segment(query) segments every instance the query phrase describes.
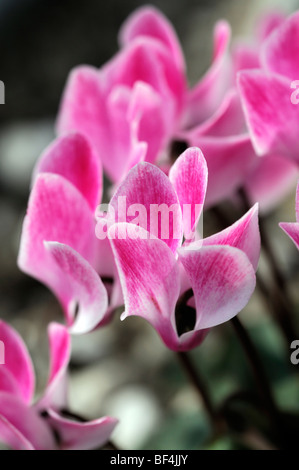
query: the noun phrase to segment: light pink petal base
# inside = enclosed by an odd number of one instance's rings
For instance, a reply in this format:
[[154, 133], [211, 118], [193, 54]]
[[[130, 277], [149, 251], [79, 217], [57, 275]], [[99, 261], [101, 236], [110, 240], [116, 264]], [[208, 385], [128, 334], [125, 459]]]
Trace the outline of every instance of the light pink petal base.
[[91, 450], [100, 448], [108, 441], [118, 421], [114, 418], [106, 417], [84, 423], [72, 421], [61, 416], [52, 410], [49, 409], [47, 421], [58, 434], [60, 442], [59, 446], [60, 450]]
[[45, 246], [53, 258], [57, 268], [57, 278], [60, 284], [59, 287], [61, 293], [60, 298], [67, 316], [68, 325], [72, 334], [82, 334], [93, 330], [99, 324], [103, 321], [108, 305], [108, 301], [107, 292], [98, 274], [86, 260], [74, 250], [66, 245], [55, 242], [45, 242]]
[[33, 365], [27, 349], [22, 339], [14, 329], [3, 321], [0, 320], [0, 340], [4, 345], [4, 356], [5, 364], [0, 365], [0, 391], [8, 391], [12, 392], [26, 403], [29, 404], [33, 397], [35, 384], [35, 379]]
[[29, 407], [12, 395], [0, 392], [0, 439], [15, 450], [27, 449], [42, 450], [56, 450], [56, 445], [53, 435], [48, 426], [33, 407]]
[[252, 266], [245, 253], [238, 249], [228, 246], [206, 246], [196, 250], [181, 248], [179, 251], [179, 257], [190, 279], [195, 298], [197, 317], [195, 329], [203, 329], [210, 328], [230, 320], [246, 306], [255, 288], [255, 274]]

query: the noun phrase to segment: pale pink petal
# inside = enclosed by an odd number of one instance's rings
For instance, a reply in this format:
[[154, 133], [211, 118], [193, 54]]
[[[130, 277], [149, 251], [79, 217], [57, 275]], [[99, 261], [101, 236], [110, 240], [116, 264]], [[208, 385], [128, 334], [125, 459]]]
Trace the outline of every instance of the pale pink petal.
[[244, 118], [239, 95], [235, 89], [228, 92], [213, 115], [201, 124], [198, 125], [192, 128], [179, 133], [180, 139], [195, 142], [199, 138], [204, 136], [209, 137], [222, 137], [236, 135], [246, 132], [246, 124]]
[[279, 225], [291, 239], [299, 250], [299, 184], [298, 182], [296, 193], [296, 202], [295, 206], [296, 212], [296, 221], [295, 223], [291, 223], [281, 222]]
[[298, 222], [294, 223], [285, 223], [283, 222], [279, 224], [279, 225], [291, 239], [299, 250], [299, 224]]
[[147, 152], [148, 146], [146, 142], [140, 142], [138, 137], [140, 121], [143, 116], [143, 99], [140, 105], [141, 109], [140, 112], [130, 116], [130, 109], [134, 100], [134, 87], [131, 89], [126, 86], [121, 85], [114, 88], [107, 98], [106, 104], [109, 117], [109, 140], [107, 143], [107, 150], [103, 153], [102, 160], [108, 175], [113, 181], [118, 181], [122, 180], [126, 173], [132, 166], [145, 158]]
[[91, 210], [95, 210], [101, 199], [102, 193], [102, 170], [99, 159], [84, 136], [74, 132], [60, 137], [45, 150], [38, 161], [34, 171], [35, 178], [38, 173], [45, 172], [58, 174], [64, 177], [76, 186], [90, 204]]
[[231, 196], [235, 190], [239, 188], [247, 177], [249, 172], [254, 164], [256, 157], [249, 135], [239, 135], [241, 136], [219, 137], [197, 136], [197, 138], [189, 142], [189, 145], [199, 147], [204, 155], [207, 163], [209, 178], [209, 182], [207, 190], [205, 205], [206, 208], [215, 204], [222, 200]]
[[56, 445], [53, 435], [50, 429], [43, 419], [38, 414], [34, 407], [29, 407], [24, 403], [12, 395], [0, 392], [0, 439], [2, 440], [8, 445], [12, 447], [16, 446], [16, 450], [24, 449], [47, 450], [56, 450]]
[[296, 215], [296, 221], [299, 222], [299, 181], [298, 183], [296, 193], [296, 201], [295, 205]]
[[99, 71], [93, 67], [85, 66], [80, 66], [72, 70], [67, 81], [61, 102], [59, 113], [56, 126], [59, 134], [71, 131], [75, 131], [79, 132], [85, 136], [98, 153], [99, 157], [105, 166], [105, 159], [107, 159], [107, 147], [110, 136], [109, 122], [109, 118], [105, 101], [106, 97], [102, 89]]
[[67, 315], [69, 331], [74, 334], [82, 334], [91, 331], [104, 320], [108, 305], [108, 301], [107, 292], [98, 274], [86, 260], [74, 250], [66, 245], [55, 242], [45, 242], [45, 246], [52, 256], [56, 264], [58, 270], [56, 291], [61, 292], [60, 297], [61, 302]]
[[21, 432], [17, 429], [5, 418], [0, 414], [0, 441], [8, 446], [11, 450], [34, 450], [33, 446], [24, 436]]
[[152, 6], [143, 6], [132, 13], [125, 22], [120, 30], [119, 39], [121, 46], [125, 46], [139, 36], [148, 36], [157, 39], [166, 46], [178, 68], [184, 70], [185, 68], [185, 64], [182, 50], [175, 31], [172, 25], [164, 15], [159, 10]]
[[298, 62], [299, 48], [299, 12], [296, 12], [286, 20], [270, 34], [263, 44], [262, 55], [262, 65], [268, 70], [282, 75], [288, 77], [289, 81], [297, 80], [299, 75], [299, 66]]
[[[81, 66], [74, 69], [69, 76], [62, 99], [56, 127], [59, 134], [76, 131], [85, 136], [101, 161], [108, 176], [114, 181], [120, 179], [128, 162], [132, 158], [131, 151], [136, 159], [135, 153], [140, 154], [139, 150], [131, 149], [131, 137], [130, 124], [127, 119], [127, 115], [130, 97], [130, 90], [124, 86], [116, 86], [111, 94], [109, 90], [105, 90], [103, 75], [100, 71], [92, 67]], [[115, 136], [116, 128], [118, 132]]]
[[[19, 384], [15, 377], [14, 377], [12, 373], [5, 365], [1, 363], [0, 372], [0, 391], [2, 392], [6, 392], [15, 396], [23, 400], [23, 399]], [[2, 341], [1, 338], [0, 341]]]
[[122, 319], [132, 315], [140, 316], [147, 320], [158, 332], [167, 346], [175, 348], [178, 340], [176, 331], [174, 314], [176, 302], [180, 291], [180, 280], [178, 264], [173, 254], [167, 245], [159, 239], [153, 237], [143, 229], [132, 224], [120, 223], [110, 227], [109, 234], [114, 253], [124, 296], [125, 310]]
[[[149, 160], [155, 160], [159, 151], [163, 150], [164, 142], [168, 137], [169, 131], [173, 129], [182, 111], [185, 93], [185, 77], [171, 60], [168, 52], [163, 45], [149, 37], [142, 37], [132, 42], [109, 62], [99, 71], [91, 67], [82, 66], [73, 70], [67, 83], [61, 104], [57, 127], [59, 133], [76, 130], [84, 135], [90, 142], [97, 153], [109, 178], [114, 182], [120, 181], [131, 166], [144, 159], [147, 151]], [[137, 99], [139, 108], [138, 117], [132, 109], [136, 108], [136, 93], [140, 96], [140, 90], [134, 86], [140, 82], [147, 86], [146, 94], [142, 88], [142, 100]], [[150, 89], [151, 101], [147, 98]], [[152, 120], [155, 113], [157, 121]], [[157, 103], [157, 98], [162, 102]]]
[[297, 166], [290, 160], [280, 156], [273, 154], [256, 160], [255, 166], [248, 176], [245, 183], [245, 187], [248, 197], [252, 204], [259, 201], [259, 208], [261, 213], [267, 213], [276, 207], [293, 189], [299, 174]]
[[220, 21], [215, 25], [214, 36], [214, 52], [212, 65], [203, 78], [199, 81], [197, 85], [189, 91], [188, 95], [186, 113], [184, 120], [184, 127], [189, 128], [204, 121], [212, 115], [217, 109], [224, 97], [228, 89], [232, 84], [232, 69], [228, 53], [231, 32], [230, 27], [225, 21]]
[[284, 14], [280, 11], [272, 11], [270, 12], [265, 14], [261, 19], [258, 28], [258, 36], [259, 42], [261, 42], [265, 40], [272, 32], [286, 21], [286, 18]]
[[243, 42], [239, 42], [234, 45], [232, 52], [233, 61], [234, 67], [234, 75], [239, 71], [246, 69], [255, 69], [260, 68], [260, 62], [259, 55], [256, 44], [250, 44]]
[[60, 450], [90, 450], [97, 449], [104, 445], [109, 439], [118, 421], [116, 419], [109, 417], [105, 417], [95, 420], [82, 423], [80, 422], [72, 421], [63, 417], [54, 411], [49, 409], [48, 414], [47, 421], [51, 427], [55, 430], [59, 439], [59, 446]]
[[[184, 234], [186, 238], [189, 238], [195, 227], [201, 215], [206, 192], [208, 177], [208, 170], [204, 156], [198, 148], [193, 147], [186, 150], [176, 161], [170, 170], [169, 174], [169, 178], [176, 191], [182, 209], [183, 219]], [[187, 206], [190, 209], [187, 211]]]
[[[143, 162], [135, 166], [128, 174], [126, 178], [118, 188], [110, 202], [110, 207], [109, 212], [114, 211], [116, 222], [133, 222], [147, 230], [156, 237], [162, 239], [171, 249], [174, 252], [181, 243], [182, 237], [182, 215], [180, 206], [177, 195], [167, 176], [157, 167], [147, 162]], [[159, 209], [161, 212], [161, 219], [158, 215]]]
[[38, 176], [31, 193], [27, 211], [23, 226], [18, 262], [20, 269], [44, 283], [60, 295], [61, 291], [59, 287], [60, 280], [57, 276], [57, 269], [55, 261], [44, 245], [44, 241], [55, 241], [66, 244], [73, 248], [86, 259], [92, 263], [95, 263], [95, 245], [97, 241], [94, 232], [94, 217], [86, 200], [73, 185], [61, 176], [48, 173], [43, 173]]
[[[155, 162], [160, 151], [165, 147], [171, 131], [174, 130], [168, 128], [171, 121], [165, 120], [165, 103], [156, 91], [144, 82], [137, 82], [134, 86], [128, 112], [128, 118], [132, 125], [137, 127], [132, 129], [133, 136], [138, 142], [142, 142], [147, 146], [146, 157], [146, 161], [154, 163]], [[129, 169], [133, 166], [130, 161]], [[134, 131], [136, 132], [136, 136], [134, 135]]]
[[299, 106], [292, 104], [291, 99], [290, 80], [275, 74], [269, 75], [262, 71], [245, 71], [239, 73], [239, 78], [238, 82], [246, 118], [253, 144], [258, 155], [264, 155], [270, 152], [287, 156], [299, 163], [298, 131], [299, 113]]
[[167, 49], [160, 43], [152, 38], [143, 36], [135, 40], [122, 50], [109, 62], [102, 67], [101, 74], [105, 93], [110, 93], [116, 85], [132, 88], [136, 82], [141, 81], [152, 87], [163, 99], [166, 107], [165, 112], [169, 120], [173, 121], [174, 118], [178, 118], [183, 108], [185, 97], [186, 86], [184, 74], [178, 69]]
[[40, 412], [47, 411], [49, 407], [53, 407], [56, 409], [65, 407], [67, 400], [67, 379], [66, 375], [71, 353], [71, 339], [67, 328], [62, 325], [55, 323], [51, 323], [48, 328], [48, 332], [50, 355], [50, 362], [48, 383], [45, 391], [42, 397], [36, 405], [36, 409], [42, 411]]
[[11, 390], [11, 393], [14, 389], [23, 401], [28, 404], [33, 398], [35, 383], [35, 377], [32, 362], [27, 349], [22, 339], [16, 331], [9, 325], [3, 321], [0, 320], [0, 340], [4, 345], [4, 357], [5, 363], [0, 366], [0, 391]]
[[255, 271], [257, 268], [260, 255], [260, 249], [261, 243], [260, 238], [258, 218], [258, 204], [255, 204], [244, 216], [229, 227], [218, 233], [209, 237], [205, 238], [202, 242], [204, 246], [219, 245], [226, 245], [237, 248], [245, 252]]
[[213, 327], [229, 320], [242, 310], [248, 302], [255, 288], [255, 274], [251, 263], [245, 253], [238, 249], [230, 246], [205, 246], [199, 249], [194, 250], [190, 249], [191, 244], [188, 248], [181, 248], [179, 251], [179, 257], [190, 279], [195, 298], [197, 317], [195, 329], [204, 329]]

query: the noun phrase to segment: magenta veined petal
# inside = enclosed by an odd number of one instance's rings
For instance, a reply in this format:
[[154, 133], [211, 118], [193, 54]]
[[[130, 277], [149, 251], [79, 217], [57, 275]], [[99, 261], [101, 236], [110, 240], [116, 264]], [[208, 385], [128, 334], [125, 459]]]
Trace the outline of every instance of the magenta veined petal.
[[56, 289], [60, 291], [60, 299], [66, 313], [69, 331], [74, 334], [83, 334], [91, 331], [104, 320], [108, 305], [108, 299], [107, 292], [98, 274], [88, 262], [78, 253], [69, 246], [56, 242], [45, 242], [46, 249], [49, 251], [57, 267], [57, 281], [59, 284]]
[[219, 21], [216, 25], [214, 31], [214, 48], [212, 65], [205, 75], [188, 93], [186, 109], [186, 114], [184, 120], [184, 128], [190, 128], [201, 123], [211, 116], [216, 111], [223, 99], [228, 89], [232, 83], [232, 67], [228, 53], [228, 49], [230, 41], [231, 33], [230, 27], [228, 23], [224, 21]]
[[270, 37], [271, 32], [272, 33], [286, 21], [286, 17], [282, 12], [277, 10], [277, 11], [274, 10], [268, 13], [267, 13], [262, 17], [258, 26], [258, 38], [261, 44], [266, 38]]
[[5, 417], [0, 414], [0, 440], [10, 448], [14, 450], [34, 450], [33, 446], [17, 428], [8, 421]]
[[292, 159], [298, 163], [299, 159], [298, 140], [298, 131], [299, 107], [291, 103], [290, 82], [286, 77], [273, 74], [268, 74], [259, 70], [239, 72], [238, 83], [246, 119], [254, 147], [258, 155], [264, 155], [270, 152], [285, 156]]
[[73, 185], [61, 176], [48, 173], [42, 173], [37, 178], [29, 199], [27, 214], [24, 221], [18, 259], [18, 264], [21, 270], [43, 282], [55, 291], [59, 288], [56, 275], [56, 265], [51, 255], [44, 246], [44, 240], [55, 241], [68, 245], [77, 251], [85, 258], [92, 263], [94, 263], [96, 239], [94, 235], [94, 217], [86, 200]]
[[157, 331], [169, 347], [176, 345], [178, 340], [175, 325], [174, 311], [180, 290], [180, 283], [179, 268], [175, 256], [167, 245], [162, 241], [152, 236], [144, 229], [128, 223], [120, 223], [110, 227], [109, 234], [115, 257], [124, 296], [125, 310], [122, 319], [132, 315], [140, 316], [147, 320]]
[[125, 22], [120, 30], [119, 39], [121, 46], [125, 46], [137, 37], [144, 36], [148, 36], [156, 39], [165, 45], [171, 54], [174, 61], [179, 69], [184, 71], [185, 67], [185, 63], [183, 53], [175, 31], [172, 25], [164, 15], [159, 10], [152, 6], [144, 6], [139, 8], [132, 14], [129, 17]]
[[52, 433], [46, 422], [42, 419], [34, 408], [28, 406], [17, 398], [8, 394], [0, 392], [0, 439], [10, 446], [18, 450], [22, 449], [33, 450], [55, 450], [57, 447]]
[[298, 182], [296, 193], [296, 206], [295, 204], [296, 212], [296, 222], [292, 223], [282, 222], [279, 225], [291, 239], [299, 250], [299, 184]]
[[109, 439], [114, 429], [118, 422], [116, 419], [109, 417], [105, 417], [96, 420], [85, 422], [84, 423], [72, 421], [61, 416], [53, 410], [49, 410], [47, 421], [58, 434], [60, 438], [60, 450], [91, 450], [103, 446]]
[[290, 81], [297, 80], [299, 75], [298, 54], [299, 56], [299, 12], [296, 12], [279, 25], [266, 39], [263, 44], [261, 58], [262, 64], [265, 69], [287, 77]]
[[259, 202], [260, 213], [267, 213], [276, 207], [293, 189], [298, 178], [299, 173], [297, 165], [289, 159], [275, 154], [271, 154], [261, 158], [257, 158], [254, 167], [246, 179], [244, 187], [245, 187], [248, 197], [252, 204]]
[[208, 169], [209, 177], [209, 182], [206, 195], [205, 208], [210, 207], [222, 200], [231, 196], [243, 183], [254, 164], [257, 157], [254, 151], [249, 135], [243, 134], [239, 135], [226, 137], [215, 137], [205, 136], [194, 139], [190, 144], [199, 147], [204, 154]]
[[48, 328], [48, 335], [50, 354], [50, 362], [48, 383], [45, 392], [36, 405], [36, 409], [43, 411], [51, 407], [54, 408], [64, 408], [67, 402], [67, 390], [66, 375], [71, 353], [71, 339], [67, 328], [62, 325], [55, 323], [51, 323]]
[[293, 241], [299, 251], [299, 223], [291, 223], [281, 222], [279, 225], [290, 238]]
[[[194, 147], [188, 149], [179, 157], [171, 168], [169, 174], [169, 179], [176, 191], [182, 209], [184, 233], [185, 238], [190, 238], [190, 235], [194, 230], [202, 212], [204, 202], [206, 193], [208, 177], [208, 171], [205, 159], [200, 149]], [[187, 211], [187, 206], [190, 209]]]
[[111, 199], [109, 209], [110, 213], [115, 215], [115, 222], [127, 222], [139, 225], [156, 237], [164, 241], [171, 249], [174, 253], [181, 244], [183, 232], [182, 221], [182, 214], [177, 195], [168, 177], [157, 167], [147, 162], [143, 162], [131, 169], [126, 178], [120, 185]]
[[246, 214], [232, 225], [224, 230], [205, 239], [201, 242], [204, 246], [219, 245], [226, 245], [240, 249], [246, 254], [252, 265], [255, 271], [257, 269], [260, 253], [261, 244], [258, 220], [258, 203], [256, 203]]
[[244, 118], [239, 95], [235, 88], [227, 92], [223, 100], [212, 116], [211, 116], [202, 123], [179, 133], [180, 137], [185, 140], [195, 143], [198, 137], [218, 137], [235, 136], [240, 134], [244, 134], [246, 130], [246, 126]]
[[78, 133], [72, 132], [56, 139], [42, 154], [34, 170], [34, 176], [36, 177], [38, 173], [44, 172], [58, 174], [64, 177], [69, 181], [74, 184], [86, 199], [90, 206], [93, 212], [101, 201], [102, 193], [102, 170], [100, 161], [94, 150], [90, 146], [88, 142], [84, 136]]
[[33, 397], [35, 385], [35, 378], [33, 366], [29, 353], [22, 339], [19, 335], [13, 328], [3, 321], [0, 320], [0, 339], [3, 343], [5, 348], [5, 364], [0, 366], [0, 391], [15, 391], [16, 395], [27, 404], [29, 404]]
[[210, 328], [230, 320], [246, 306], [255, 288], [255, 275], [253, 267], [246, 254], [237, 248], [229, 246], [204, 246], [199, 249], [190, 249], [191, 244], [188, 248], [181, 248], [179, 251], [179, 258], [183, 265], [190, 279], [191, 285], [194, 293], [197, 315], [195, 330]]

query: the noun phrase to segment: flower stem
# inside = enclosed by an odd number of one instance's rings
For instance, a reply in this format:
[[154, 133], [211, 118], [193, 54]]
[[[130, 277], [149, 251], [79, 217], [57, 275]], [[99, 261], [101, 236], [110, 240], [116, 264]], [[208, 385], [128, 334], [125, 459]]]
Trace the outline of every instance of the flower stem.
[[205, 409], [212, 425], [217, 434], [220, 430], [220, 416], [216, 411], [213, 404], [209, 393], [203, 379], [200, 375], [197, 369], [194, 365], [192, 360], [190, 356], [185, 352], [179, 351], [181, 352], [177, 352], [177, 356], [187, 376], [198, 394], [200, 401], [204, 403]]
[[273, 425], [277, 431], [277, 435], [281, 436], [282, 431], [280, 414], [272, 394], [271, 388], [258, 353], [250, 337], [241, 322], [236, 316], [231, 321], [233, 327], [246, 355], [250, 367], [256, 383], [257, 388], [266, 409]]

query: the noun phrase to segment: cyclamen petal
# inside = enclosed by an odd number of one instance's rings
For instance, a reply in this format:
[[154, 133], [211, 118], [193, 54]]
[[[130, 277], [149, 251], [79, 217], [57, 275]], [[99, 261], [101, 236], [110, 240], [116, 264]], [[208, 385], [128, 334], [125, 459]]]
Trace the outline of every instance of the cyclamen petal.
[[13, 448], [19, 450], [23, 449], [46, 450], [55, 450], [57, 447], [52, 433], [50, 429], [43, 419], [37, 414], [34, 408], [28, 406], [17, 398], [9, 394], [0, 392], [0, 440]]
[[172, 25], [164, 15], [159, 10], [152, 6], [143, 6], [130, 15], [121, 28], [119, 35], [119, 41], [121, 46], [125, 46], [137, 37], [144, 36], [148, 36], [156, 39], [165, 45], [171, 54], [178, 68], [184, 70], [185, 68], [185, 63], [183, 53], [175, 31]]
[[16, 450], [34, 450], [33, 446], [18, 429], [9, 422], [5, 417], [0, 414], [0, 440], [10, 448]]
[[41, 156], [34, 170], [34, 180], [39, 173], [45, 172], [58, 174], [64, 177], [73, 184], [79, 190], [89, 203], [92, 211], [94, 211], [100, 202], [102, 194], [102, 170], [99, 158], [95, 153], [84, 136], [74, 132], [63, 136], [59, 138], [46, 149]]
[[[201, 151], [198, 148], [194, 147], [188, 149], [179, 157], [171, 168], [169, 174], [169, 179], [176, 191], [182, 209], [183, 219], [184, 234], [186, 238], [189, 238], [195, 227], [201, 215], [206, 193], [208, 174], [207, 164]], [[190, 212], [186, 210], [187, 206], [190, 208]]]
[[50, 350], [50, 366], [48, 383], [45, 391], [40, 401], [37, 403], [36, 408], [42, 411], [46, 410], [50, 407], [56, 409], [65, 407], [67, 402], [67, 394], [66, 373], [70, 358], [71, 352], [71, 340], [70, 335], [66, 327], [63, 326], [56, 323], [51, 323], [48, 328], [48, 335]]
[[288, 77], [289, 81], [297, 80], [299, 75], [298, 54], [299, 56], [299, 12], [296, 12], [288, 18], [272, 32], [265, 41], [263, 45], [261, 58], [264, 68], [269, 71]]
[[38, 176], [31, 193], [26, 216], [24, 221], [18, 260], [18, 264], [21, 270], [43, 282], [56, 292], [60, 296], [62, 291], [56, 275], [57, 268], [53, 258], [44, 245], [44, 241], [56, 241], [68, 245], [79, 253], [87, 260], [94, 264], [96, 238], [94, 236], [94, 217], [86, 200], [73, 185], [61, 176], [48, 173], [43, 173]]
[[239, 73], [239, 78], [238, 82], [246, 118], [253, 144], [258, 155], [264, 155], [271, 152], [291, 158], [297, 163], [299, 162], [298, 137], [299, 107], [291, 103], [290, 83], [288, 78], [273, 74], [269, 75], [262, 71], [245, 71]]
[[[177, 195], [167, 176], [157, 167], [147, 162], [143, 162], [131, 169], [126, 178], [117, 189], [110, 202], [110, 214], [115, 217], [115, 222], [131, 222], [136, 223], [156, 237], [164, 241], [174, 253], [181, 243], [182, 237], [182, 214]], [[161, 212], [161, 221], [158, 217], [159, 209]]]
[[245, 134], [236, 136], [222, 137], [217, 138], [208, 136], [198, 137], [189, 144], [199, 147], [204, 154], [207, 164], [209, 175], [209, 182], [206, 195], [205, 208], [209, 207], [230, 196], [241, 186], [252, 168], [256, 159], [256, 156], [249, 136]]
[[226, 245], [237, 248], [243, 251], [247, 256], [255, 270], [257, 269], [260, 253], [261, 243], [258, 222], [258, 204], [255, 204], [245, 215], [231, 226], [216, 234], [202, 240], [202, 244], [205, 246], [218, 245]]
[[228, 50], [231, 33], [229, 24], [224, 21], [219, 21], [216, 25], [214, 31], [214, 49], [212, 65], [205, 75], [194, 88], [189, 91], [188, 94], [186, 109], [186, 115], [184, 121], [184, 127], [188, 128], [202, 122], [211, 116], [217, 109], [224, 97], [227, 90], [232, 84], [232, 70], [230, 60], [228, 54]]
[[279, 225], [291, 239], [299, 250], [299, 182], [297, 186], [296, 197], [296, 221], [295, 223], [291, 223], [281, 222]]
[[299, 173], [297, 166], [289, 159], [273, 154], [271, 154], [262, 158], [258, 158], [251, 172], [248, 176], [244, 186], [249, 199], [252, 204], [259, 201], [259, 208], [261, 213], [266, 213], [275, 208], [281, 201], [285, 197], [289, 194], [290, 190], [295, 186]]
[[291, 239], [299, 250], [299, 223], [287, 223], [281, 222], [279, 225]]
[[[160, 150], [165, 146], [168, 138], [172, 129], [168, 129], [169, 123], [165, 122], [164, 109], [165, 104], [157, 92], [150, 86], [143, 82], [137, 81], [133, 88], [128, 111], [128, 119], [132, 124], [132, 138], [134, 139], [145, 147], [146, 161], [154, 163]], [[127, 171], [136, 163], [142, 160], [133, 162], [129, 160]]]
[[177, 335], [175, 326], [174, 309], [180, 290], [179, 269], [175, 258], [172, 252], [164, 242], [152, 236], [145, 230], [132, 224], [120, 223], [110, 227], [109, 235], [115, 256], [123, 291], [125, 304], [125, 312], [122, 316], [122, 319], [132, 315], [138, 315], [147, 320], [158, 332], [169, 347], [177, 343]]
[[230, 320], [246, 306], [255, 288], [255, 275], [253, 267], [245, 253], [237, 248], [226, 246], [205, 246], [199, 249], [194, 250], [190, 248], [181, 248], [179, 251], [179, 258], [189, 276], [195, 299], [197, 315], [195, 330], [210, 328]]
[[0, 320], [0, 341], [2, 341], [5, 346], [5, 364], [0, 365], [0, 391], [10, 391], [26, 403], [30, 403], [33, 397], [35, 384], [35, 377], [32, 362], [27, 349], [22, 339], [14, 329], [6, 323]]
[[[74, 334], [82, 334], [91, 331], [104, 320], [108, 305], [108, 299], [107, 292], [98, 274], [86, 260], [70, 247], [56, 242], [45, 242], [46, 249], [50, 252], [55, 263], [58, 269], [57, 281], [59, 284], [55, 290], [62, 292], [59, 296], [67, 316], [69, 331]], [[77, 311], [75, 317], [75, 309]]]
[[99, 419], [82, 423], [69, 420], [61, 416], [53, 410], [49, 410], [48, 422], [58, 434], [60, 441], [60, 450], [91, 450], [103, 446], [109, 439], [118, 421], [114, 418], [106, 417]]

